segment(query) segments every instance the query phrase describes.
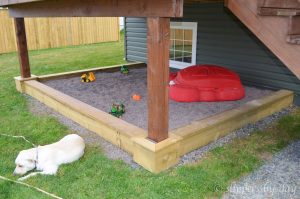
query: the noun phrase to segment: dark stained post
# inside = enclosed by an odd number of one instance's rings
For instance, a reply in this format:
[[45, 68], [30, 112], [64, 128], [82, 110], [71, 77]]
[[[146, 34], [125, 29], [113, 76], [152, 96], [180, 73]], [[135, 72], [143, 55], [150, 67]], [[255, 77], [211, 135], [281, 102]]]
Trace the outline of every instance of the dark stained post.
[[25, 27], [24, 18], [16, 18], [14, 19], [15, 25], [16, 38], [18, 51], [19, 60], [21, 75], [22, 78], [26, 78], [31, 77], [29, 61], [27, 45], [26, 34]]
[[147, 18], [148, 32], [147, 38], [148, 54], [147, 78], [148, 94], [148, 138], [154, 141], [159, 142], [167, 138], [168, 138], [169, 112], [169, 96], [168, 92], [169, 76], [169, 53], [170, 31], [170, 18], [151, 17]]

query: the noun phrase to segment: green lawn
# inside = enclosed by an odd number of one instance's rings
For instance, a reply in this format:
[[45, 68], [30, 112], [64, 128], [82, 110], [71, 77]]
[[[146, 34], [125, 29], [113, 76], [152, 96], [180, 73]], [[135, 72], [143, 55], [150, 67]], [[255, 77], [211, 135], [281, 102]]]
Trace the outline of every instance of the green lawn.
[[[266, 153], [270, 155], [286, 146], [289, 142], [300, 138], [300, 111], [296, 112], [282, 119], [264, 132], [258, 132], [247, 138], [235, 140], [232, 144], [217, 148], [211, 152], [197, 164], [172, 169], [157, 175], [152, 174], [142, 169], [134, 170], [121, 161], [116, 161], [106, 158], [100, 148], [88, 146], [82, 159], [72, 164], [61, 166], [57, 176], [39, 176], [31, 178], [25, 182], [65, 198], [191, 198], [220, 197], [232, 181], [252, 171], [261, 165]], [[26, 98], [15, 90], [13, 76], [19, 76], [18, 61], [15, 53], [0, 55], [0, 133], [16, 135], [24, 135], [33, 142], [41, 145], [54, 142], [71, 132], [54, 118], [45, 116], [38, 116], [28, 112]], [[123, 62], [123, 42], [111, 42], [99, 44], [29, 52], [30, 56], [32, 73], [37, 75], [58, 72], [118, 64]], [[14, 168], [14, 160], [19, 151], [31, 146], [19, 140], [0, 136], [0, 175], [13, 179], [18, 179], [12, 175]], [[0, 198], [49, 198], [34, 190], [18, 185], [0, 180]]]

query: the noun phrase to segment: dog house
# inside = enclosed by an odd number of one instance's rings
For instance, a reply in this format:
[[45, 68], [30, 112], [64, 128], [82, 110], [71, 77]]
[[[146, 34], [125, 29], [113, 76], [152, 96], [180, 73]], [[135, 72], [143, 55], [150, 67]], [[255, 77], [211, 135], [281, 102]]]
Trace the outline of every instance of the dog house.
[[[183, 17], [184, 9], [184, 3], [194, 3], [221, 2], [216, 0], [209, 1], [199, 0], [184, 1], [180, 0], [117, 0], [113, 1], [99, 0], [60, 0], [56, 1], [46, 0], [5, 0], [0, 3], [1, 7], [8, 7], [10, 16], [14, 17], [20, 64], [21, 76], [16, 78], [16, 86], [19, 91], [32, 96], [59, 112], [99, 135], [133, 155], [134, 160], [145, 168], [152, 172], [158, 173], [178, 163], [180, 156], [207, 144], [248, 123], [257, 121], [293, 103], [293, 91], [281, 90], [267, 96], [246, 103], [238, 107], [204, 119], [193, 122], [185, 126], [169, 131], [169, 90], [170, 39], [173, 35], [170, 29], [170, 19], [174, 18], [179, 19]], [[79, 76], [83, 73], [119, 70], [120, 66], [95, 68], [93, 69], [40, 76], [31, 75], [27, 49], [24, 17], [78, 17], [105, 17], [110, 16], [145, 17], [147, 22], [146, 30], [147, 36], [145, 41], [147, 60], [147, 86], [148, 126], [145, 130], [106, 113], [77, 99], [44, 84], [43, 82], [52, 79], [61, 79], [74, 76]], [[283, 5], [280, 1], [236, 0], [229, 0], [222, 3], [240, 19], [299, 79], [300, 75], [300, 55], [299, 57], [300, 48], [297, 44], [299, 34], [299, 16], [293, 10], [300, 8], [298, 1], [283, 1], [288, 3]], [[283, 6], [289, 17], [276, 17], [282, 13], [279, 11]], [[129, 53], [140, 48], [134, 47], [127, 51], [127, 58], [135, 58]], [[185, 60], [196, 61], [194, 57], [183, 56]], [[263, 17], [267, 14], [277, 15], [272, 17]], [[129, 67], [137, 67], [138, 64], [129, 64]], [[178, 62], [175, 54], [172, 61]], [[286, 8], [284, 7], [291, 4], [295, 6]], [[131, 41], [126, 40], [128, 48]], [[141, 34], [137, 31], [136, 36]]]

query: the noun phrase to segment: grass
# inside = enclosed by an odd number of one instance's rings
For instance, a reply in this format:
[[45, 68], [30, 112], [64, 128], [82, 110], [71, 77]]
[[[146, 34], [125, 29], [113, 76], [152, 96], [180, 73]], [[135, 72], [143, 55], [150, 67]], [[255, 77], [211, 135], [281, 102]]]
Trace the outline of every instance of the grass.
[[[41, 176], [30, 178], [26, 182], [65, 198], [190, 198], [221, 197], [231, 182], [252, 171], [260, 166], [266, 158], [277, 152], [294, 140], [300, 139], [300, 111], [298, 110], [294, 113], [285, 117], [268, 129], [262, 132], [257, 132], [247, 138], [239, 139], [228, 145], [214, 149], [204, 158], [196, 164], [171, 169], [158, 175], [152, 174], [142, 169], [134, 170], [121, 161], [108, 159], [99, 148], [88, 146], [82, 159], [72, 164], [61, 166], [57, 176]], [[15, 90], [13, 77], [19, 75], [18, 62], [15, 52], [8, 54], [0, 55], [0, 72], [1, 76], [0, 83], [0, 132], [15, 135], [24, 135], [33, 142], [42, 145], [56, 141], [65, 135], [72, 132], [53, 118], [48, 116], [40, 116], [34, 115], [28, 111], [26, 98]], [[110, 42], [100, 44], [44, 50], [30, 52], [32, 73], [37, 75], [102, 66], [124, 63], [123, 58], [123, 42]], [[14, 169], [14, 160], [19, 151], [31, 146], [19, 140], [0, 136], [0, 175], [13, 179], [18, 179], [11, 174]], [[47, 196], [22, 186], [0, 180], [0, 198], [47, 198]]]

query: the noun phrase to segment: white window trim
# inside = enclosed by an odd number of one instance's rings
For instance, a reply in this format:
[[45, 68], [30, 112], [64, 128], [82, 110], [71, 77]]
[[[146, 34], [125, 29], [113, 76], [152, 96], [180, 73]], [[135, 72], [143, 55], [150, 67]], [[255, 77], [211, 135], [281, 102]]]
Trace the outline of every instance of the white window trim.
[[180, 29], [188, 29], [193, 31], [192, 46], [192, 63], [187, 63], [171, 60], [169, 62], [170, 67], [174, 68], [181, 69], [185, 68], [191, 65], [195, 65], [196, 63], [196, 59], [197, 41], [197, 22], [171, 22], [170, 24], [171, 28]]

